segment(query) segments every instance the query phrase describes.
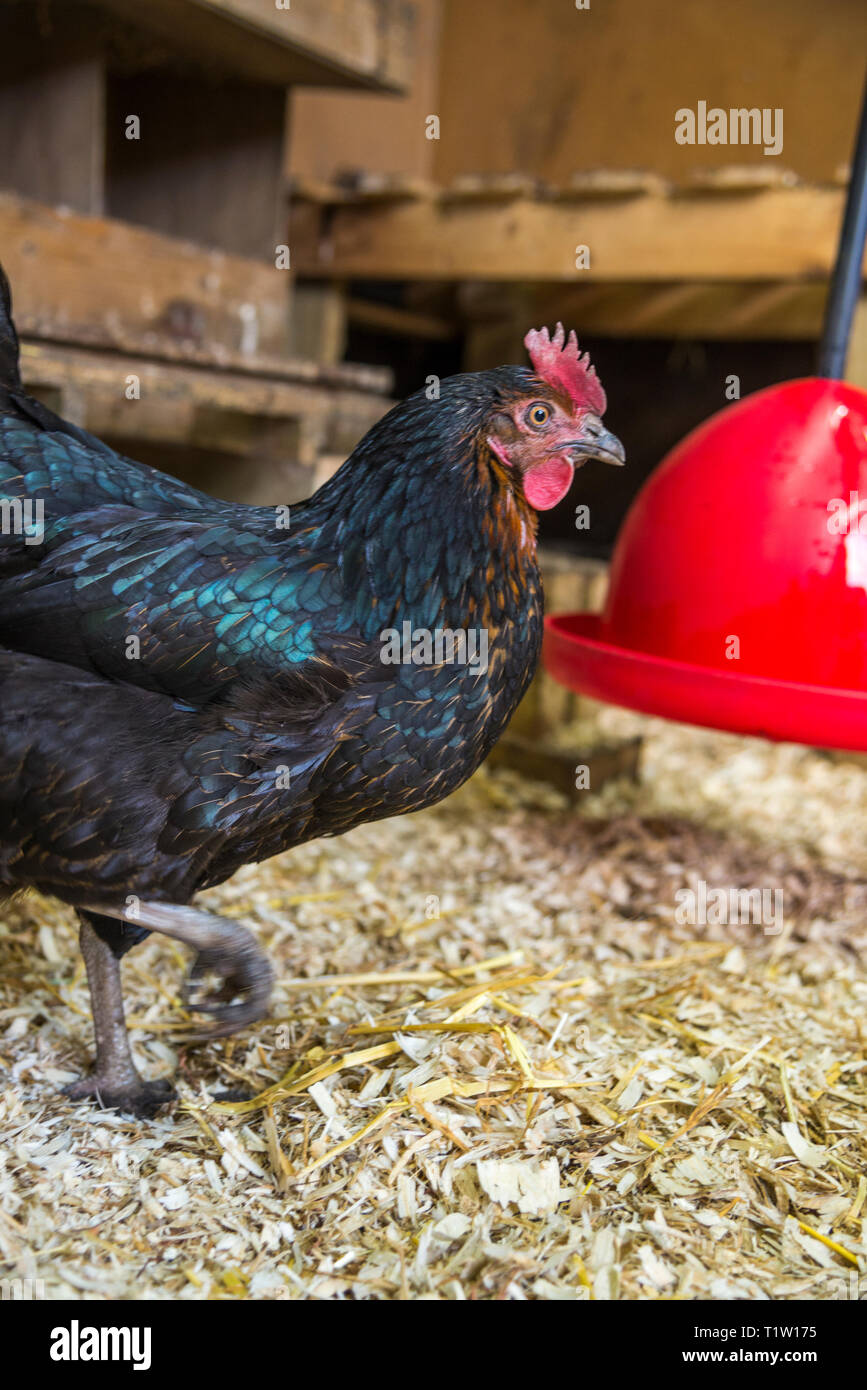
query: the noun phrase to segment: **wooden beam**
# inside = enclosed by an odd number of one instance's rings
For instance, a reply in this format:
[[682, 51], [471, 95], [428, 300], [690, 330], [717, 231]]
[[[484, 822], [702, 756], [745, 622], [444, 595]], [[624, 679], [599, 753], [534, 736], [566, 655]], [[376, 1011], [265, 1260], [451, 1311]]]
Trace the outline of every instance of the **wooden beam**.
[[458, 337], [460, 330], [456, 322], [400, 305], [392, 305], [358, 297], [348, 298], [346, 307], [349, 323], [388, 335], [423, 339], [429, 341], [450, 341]]
[[289, 307], [289, 275], [275, 266], [207, 250], [194, 244], [107, 219], [81, 216], [7, 194], [0, 194], [0, 245], [3, 262], [13, 288], [16, 317], [21, 331], [34, 336], [106, 346], [122, 345], [148, 353], [158, 342], [188, 345], [190, 349], [218, 359], [221, 352], [276, 354], [285, 350]]
[[345, 287], [339, 283], [312, 282], [296, 285], [293, 293], [291, 314], [290, 343], [292, 352], [298, 356], [322, 363], [336, 364], [340, 361], [346, 349], [347, 312]]
[[581, 789], [596, 793], [608, 782], [623, 779], [638, 782], [643, 736], [633, 736], [613, 742], [567, 748], [546, 741], [539, 732], [532, 740], [513, 733], [510, 727], [493, 749], [488, 760], [488, 766], [508, 768], [527, 778], [548, 783], [567, 796], [576, 798], [580, 793], [577, 785], [579, 768], [582, 776]]
[[[630, 280], [772, 280], [827, 277], [833, 261], [845, 197], [842, 188], [797, 186], [734, 192], [696, 191], [686, 196], [645, 194], [626, 199], [549, 200], [520, 197], [496, 201], [460, 201], [443, 197], [379, 204], [340, 203], [326, 209], [311, 203], [294, 203], [289, 217], [293, 267], [305, 276], [433, 280], [553, 281], [573, 284]], [[576, 246], [589, 246], [590, 266], [576, 270]]]
[[125, 25], [133, 21], [186, 52], [201, 66], [218, 65], [227, 72], [278, 85], [303, 84], [364, 87], [378, 91], [404, 91], [411, 79], [414, 19], [411, 0], [298, 0], [278, 5], [274, 0], [147, 0], [131, 17], [129, 0], [96, 0], [101, 6], [121, 16]]
[[[543, 545], [538, 553], [545, 595], [546, 612], [600, 612], [604, 606], [608, 588], [609, 567], [607, 562], [574, 555], [565, 550]], [[545, 739], [558, 729], [572, 724], [593, 707], [593, 702], [560, 684], [540, 665], [509, 726], [510, 732], [524, 739]]]
[[[359, 389], [350, 380], [284, 379], [149, 360], [141, 357], [23, 340], [22, 375], [27, 387], [54, 409], [75, 414], [75, 422], [108, 439], [131, 441], [128, 451], [141, 455], [135, 446], [180, 446], [205, 453], [202, 485], [220, 495], [272, 503], [302, 499], [313, 490], [316, 467], [322, 454], [346, 454], [392, 403], [387, 397]], [[258, 471], [254, 482], [240, 465], [246, 459], [257, 460]], [[136, 379], [138, 395], [130, 398], [126, 391], [132, 377]], [[207, 468], [207, 453], [216, 455], [212, 471]], [[158, 449], [147, 461], [159, 461]]]
[[820, 281], [748, 282], [711, 282], [700, 280], [670, 284], [636, 283], [571, 286], [537, 285], [531, 288], [471, 282], [460, 287], [460, 307], [472, 333], [479, 325], [512, 322], [518, 327], [560, 320], [574, 327], [580, 336], [628, 338], [681, 338], [815, 341], [820, 335], [828, 285]]

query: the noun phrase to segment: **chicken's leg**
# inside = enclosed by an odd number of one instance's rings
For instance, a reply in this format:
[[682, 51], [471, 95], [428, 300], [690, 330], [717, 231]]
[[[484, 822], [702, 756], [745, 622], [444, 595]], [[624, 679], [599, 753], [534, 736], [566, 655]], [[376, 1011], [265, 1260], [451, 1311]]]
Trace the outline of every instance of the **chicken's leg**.
[[124, 946], [115, 948], [99, 934], [90, 920], [81, 916], [80, 943], [85, 963], [91, 995], [96, 1048], [95, 1066], [87, 1076], [65, 1088], [65, 1094], [74, 1099], [93, 1097], [105, 1108], [122, 1110], [141, 1116], [151, 1116], [176, 1094], [169, 1081], [147, 1081], [138, 1073], [132, 1058], [125, 1021], [120, 976], [120, 959]]

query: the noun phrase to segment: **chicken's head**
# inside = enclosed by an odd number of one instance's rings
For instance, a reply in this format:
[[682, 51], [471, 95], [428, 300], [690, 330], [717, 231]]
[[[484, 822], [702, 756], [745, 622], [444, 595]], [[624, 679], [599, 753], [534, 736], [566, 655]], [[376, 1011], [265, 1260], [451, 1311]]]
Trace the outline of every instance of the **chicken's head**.
[[622, 442], [604, 427], [601, 418], [606, 408], [606, 395], [586, 354], [580, 355], [574, 331], [566, 338], [562, 324], [558, 323], [552, 338], [547, 329], [529, 331], [524, 340], [533, 366], [533, 373], [525, 372], [526, 388], [502, 401], [488, 423], [487, 442], [491, 451], [533, 508], [540, 510], [550, 509], [566, 497], [576, 468], [590, 457], [621, 466], [626, 461]]

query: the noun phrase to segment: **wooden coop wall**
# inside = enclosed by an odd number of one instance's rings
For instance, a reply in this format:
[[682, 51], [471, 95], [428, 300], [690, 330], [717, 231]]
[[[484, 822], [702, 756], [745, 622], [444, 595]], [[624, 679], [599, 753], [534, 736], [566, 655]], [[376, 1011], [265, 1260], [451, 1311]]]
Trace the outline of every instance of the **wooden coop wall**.
[[[610, 0], [581, 11], [555, 0], [476, 0], [446, 0], [439, 99], [444, 133], [437, 150], [434, 176], [444, 181], [466, 172], [522, 170], [561, 183], [578, 167], [649, 168], [669, 178], [682, 178], [697, 169], [751, 163], [784, 165], [806, 180], [827, 181], [849, 157], [867, 47], [867, 7], [859, 0], [831, 0], [819, 10], [813, 0], [692, 0], [686, 5], [666, 0]], [[680, 145], [674, 141], [674, 111], [695, 105], [702, 98], [711, 106], [784, 108], [784, 148], [779, 158], [767, 158], [757, 147]], [[479, 120], [479, 111], [495, 112], [495, 119]]]
[[411, 83], [407, 92], [401, 96], [294, 88], [291, 95], [290, 119], [291, 139], [287, 159], [287, 172], [307, 179], [329, 181], [344, 169], [363, 169], [433, 178], [436, 143], [425, 138], [425, 117], [438, 111], [442, 0], [415, 0], [415, 49]]
[[[520, 172], [561, 184], [577, 169], [648, 169], [677, 180], [701, 169], [745, 164], [781, 165], [808, 181], [829, 181], [849, 158], [867, 41], [867, 8], [861, 0], [832, 0], [819, 11], [811, 0], [731, 0], [724, 6], [705, 0], [675, 6], [668, 0], [610, 0], [582, 11], [566, 0], [418, 0], [418, 63], [409, 95], [395, 99], [299, 90], [293, 96], [293, 135], [289, 171], [304, 178], [329, 180], [347, 166], [448, 182], [463, 174]], [[766, 157], [757, 147], [678, 145], [674, 139], [674, 110], [703, 100], [722, 107], [784, 108], [784, 149], [778, 158]], [[425, 139], [424, 120], [432, 112], [441, 118], [440, 140]]]

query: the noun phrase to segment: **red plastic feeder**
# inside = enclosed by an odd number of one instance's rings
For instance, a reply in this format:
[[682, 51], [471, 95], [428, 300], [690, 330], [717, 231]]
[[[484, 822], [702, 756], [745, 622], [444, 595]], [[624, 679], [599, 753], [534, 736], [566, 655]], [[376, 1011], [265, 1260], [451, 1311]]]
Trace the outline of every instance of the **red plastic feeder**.
[[821, 376], [770, 387], [721, 411], [683, 440], [651, 475], [630, 509], [613, 553], [609, 597], [603, 615], [555, 615], [546, 621], [545, 666], [561, 683], [595, 698], [680, 721], [775, 739], [867, 752], [867, 392], [834, 378], [842, 375], [867, 234], [867, 100], [865, 96], [840, 246], [829, 299], [820, 364]]
[[719, 413], [680, 443], [648, 480], [629, 512], [613, 555], [609, 596], [603, 615], [555, 615], [547, 620], [546, 667], [560, 682], [598, 699], [685, 722], [773, 738], [867, 751], [867, 392], [840, 382], [810, 378], [762, 391]]

